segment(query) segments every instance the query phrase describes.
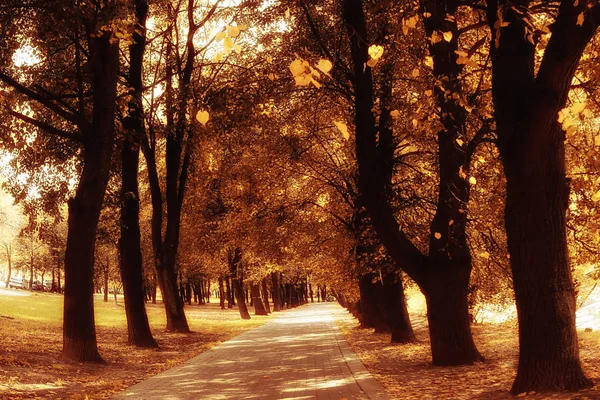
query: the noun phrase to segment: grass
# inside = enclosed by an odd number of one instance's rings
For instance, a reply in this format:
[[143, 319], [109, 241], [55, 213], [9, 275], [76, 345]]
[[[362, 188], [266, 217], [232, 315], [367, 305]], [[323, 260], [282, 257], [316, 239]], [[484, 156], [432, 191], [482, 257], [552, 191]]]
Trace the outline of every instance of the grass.
[[75, 363], [61, 358], [60, 354], [62, 343], [62, 314], [63, 296], [46, 293], [29, 293], [22, 291], [1, 289], [0, 294], [0, 393], [2, 398], [18, 399], [33, 398], [56, 399], [105, 399], [131, 385], [178, 364], [248, 329], [259, 326], [266, 322], [270, 317], [254, 317], [250, 321], [241, 320], [237, 308], [220, 310], [217, 302], [202, 306], [186, 305], [186, 313], [192, 334], [181, 334], [165, 332], [166, 320], [162, 304], [147, 304], [148, 317], [155, 338], [162, 348], [156, 350], [138, 349], [127, 344], [126, 320], [122, 299], [115, 305], [111, 295], [108, 303], [104, 303], [101, 296], [95, 297], [95, 313], [99, 351], [108, 364], [100, 365]]

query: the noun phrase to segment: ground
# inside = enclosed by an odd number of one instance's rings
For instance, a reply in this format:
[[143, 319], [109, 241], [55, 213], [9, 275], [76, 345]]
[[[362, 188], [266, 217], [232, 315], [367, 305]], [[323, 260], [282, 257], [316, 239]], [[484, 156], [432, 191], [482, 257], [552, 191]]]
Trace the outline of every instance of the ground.
[[62, 296], [53, 294], [22, 291], [0, 289], [0, 393], [2, 398], [19, 399], [105, 399], [131, 385], [178, 364], [248, 329], [262, 325], [271, 317], [253, 317], [248, 321], [240, 320], [237, 308], [221, 312], [217, 302], [202, 306], [194, 305], [185, 307], [192, 334], [173, 334], [164, 331], [165, 321], [163, 304], [146, 304], [154, 336], [161, 346], [160, 350], [141, 350], [127, 345], [126, 319], [121, 298], [116, 306], [111, 298], [109, 303], [104, 303], [101, 296], [96, 297], [96, 318], [99, 349], [107, 365], [93, 365], [70, 362], [60, 358], [62, 338]]
[[[487, 361], [470, 366], [450, 367], [432, 367], [428, 336], [424, 314], [412, 313], [416, 335], [418, 340], [415, 344], [401, 345], [391, 344], [387, 334], [374, 334], [372, 329], [360, 328], [356, 320], [349, 315], [337, 321], [352, 349], [368, 369], [396, 399], [414, 399], [427, 400], [450, 399], [471, 399], [492, 400], [513, 398], [508, 392], [515, 377], [518, 357], [517, 324], [513, 321], [497, 324], [488, 323], [474, 324], [472, 328], [476, 344]], [[579, 330], [580, 354], [586, 375], [596, 384], [594, 388], [576, 393], [538, 394], [520, 394], [529, 399], [600, 399], [600, 331], [587, 332]]]

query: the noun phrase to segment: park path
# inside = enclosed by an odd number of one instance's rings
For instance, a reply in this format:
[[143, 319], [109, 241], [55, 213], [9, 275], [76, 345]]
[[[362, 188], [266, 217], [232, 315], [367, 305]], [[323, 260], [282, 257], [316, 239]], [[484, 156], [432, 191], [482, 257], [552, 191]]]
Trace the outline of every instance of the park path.
[[336, 324], [335, 320], [347, 312], [336, 303], [311, 303], [298, 308], [278, 313], [278, 317], [259, 327], [246, 332], [205, 352], [181, 365], [171, 369], [129, 388], [113, 399], [159, 399], [163, 400], [196, 399], [226, 400], [249, 399], [265, 400], [288, 399], [312, 399], [353, 400], [372, 399], [383, 400], [389, 398], [382, 387], [370, 374], [352, 351]]

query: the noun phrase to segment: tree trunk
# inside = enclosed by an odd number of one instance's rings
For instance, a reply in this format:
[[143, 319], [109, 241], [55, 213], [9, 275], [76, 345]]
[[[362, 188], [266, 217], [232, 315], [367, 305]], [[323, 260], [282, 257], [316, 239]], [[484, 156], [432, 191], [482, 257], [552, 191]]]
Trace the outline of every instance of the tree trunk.
[[249, 319], [251, 318], [246, 305], [243, 285], [243, 281], [240, 276], [239, 266], [242, 260], [242, 255], [241, 250], [239, 247], [229, 251], [228, 258], [230, 272], [232, 279], [232, 289], [238, 304], [238, 308], [240, 315], [242, 319]]
[[111, 43], [112, 32], [106, 32], [99, 36], [89, 36], [90, 65], [92, 76], [93, 108], [91, 129], [86, 133], [83, 156], [83, 169], [74, 197], [69, 202], [68, 231], [65, 261], [65, 283], [62, 354], [68, 359], [80, 362], [102, 362], [97, 347], [94, 317], [93, 298], [94, 247], [97, 227], [105, 191], [107, 185], [115, 131], [116, 88], [119, 65], [118, 43]]
[[107, 264], [103, 264], [103, 290], [104, 294], [103, 299], [106, 304], [108, 302], [109, 288], [109, 262], [107, 258]]
[[8, 267], [8, 272], [5, 284], [5, 288], [9, 287], [10, 280], [12, 272], [11, 253], [10, 244], [6, 244], [6, 249], [5, 247]]
[[145, 28], [148, 9], [147, 0], [132, 0], [135, 10], [136, 19], [139, 26], [133, 34], [133, 42], [129, 47], [130, 57], [128, 83], [132, 92], [128, 106], [129, 114], [123, 121], [123, 127], [125, 131], [121, 152], [121, 216], [119, 248], [119, 266], [123, 288], [124, 300], [128, 331], [128, 343], [137, 347], [152, 348], [157, 348], [158, 344], [154, 339], [151, 332], [145, 307], [145, 294], [140, 237], [138, 175], [140, 140], [145, 134], [142, 98], [142, 90], [143, 58], [146, 42]]
[[271, 309], [269, 303], [269, 292], [268, 290], [266, 277], [262, 279], [262, 294], [263, 302], [265, 309], [267, 313], [271, 313]]
[[227, 308], [233, 308], [233, 302], [234, 302], [233, 298], [233, 294], [231, 289], [230, 280], [230, 279], [227, 275], [225, 278], [226, 290], [227, 303], [228, 302]]
[[249, 319], [251, 318], [246, 305], [243, 291], [243, 287], [237, 278], [232, 278], [232, 284], [234, 292], [236, 298], [239, 312], [242, 319]]
[[251, 296], [253, 301], [253, 305], [255, 310], [255, 315], [268, 315], [268, 314], [264, 306], [262, 299], [260, 295], [260, 288], [258, 284], [252, 283], [250, 286]]
[[280, 294], [280, 287], [279, 283], [278, 274], [277, 272], [271, 272], [271, 276], [273, 291], [273, 303], [274, 311], [277, 312], [281, 311], [282, 309], [281, 299]]
[[224, 286], [223, 277], [221, 274], [218, 279], [219, 289], [219, 293], [220, 307], [221, 309], [225, 309], [225, 293]]
[[383, 284], [378, 278], [377, 273], [370, 272], [363, 275], [359, 278], [360, 302], [360, 315], [359, 320], [364, 327], [370, 328], [374, 328], [376, 332], [380, 333], [385, 332], [390, 332], [390, 330], [384, 309]]
[[[572, 80], [584, 50], [596, 32], [600, 15], [600, 5], [582, 0], [581, 2], [561, 2], [556, 20], [552, 25], [552, 32], [536, 77], [534, 66], [536, 50], [523, 36], [529, 27], [524, 24], [523, 12], [527, 13], [526, 7], [503, 11], [507, 23], [500, 37], [494, 28], [492, 40], [498, 45], [492, 47], [492, 89], [497, 125], [498, 147], [503, 164], [507, 183], [505, 222], [519, 323], [519, 363], [512, 393], [575, 390], [590, 386], [592, 382], [585, 377], [581, 367], [575, 321], [575, 295], [569, 262], [566, 235], [566, 213], [569, 202], [569, 181], [566, 176], [565, 153], [565, 133], [557, 120], [559, 111], [565, 107]], [[498, 24], [497, 17], [503, 4], [493, 2], [488, 5], [488, 22], [491, 27]]]
[[33, 256], [30, 256], [30, 272], [29, 287], [29, 291], [32, 291], [33, 289], [34, 275], [34, 260]]
[[179, 292], [177, 284], [177, 276], [175, 269], [174, 262], [166, 267], [162, 261], [157, 266], [157, 276], [166, 312], [167, 322], [166, 331], [189, 333], [190, 330], [184, 312], [182, 299], [179, 295]]
[[383, 284], [383, 288], [384, 308], [388, 325], [391, 332], [391, 343], [410, 343], [416, 341], [408, 312], [401, 274], [392, 272], [385, 272], [382, 274]]

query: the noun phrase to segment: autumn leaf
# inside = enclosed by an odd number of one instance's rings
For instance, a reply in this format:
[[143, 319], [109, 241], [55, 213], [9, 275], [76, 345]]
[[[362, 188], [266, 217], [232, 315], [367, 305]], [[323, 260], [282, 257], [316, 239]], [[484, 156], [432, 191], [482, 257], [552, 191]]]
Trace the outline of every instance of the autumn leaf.
[[383, 53], [384, 53], [384, 49], [382, 46], [378, 45], [371, 45], [368, 49], [368, 53], [372, 60], [377, 60], [382, 57]]
[[334, 123], [337, 128], [342, 134], [345, 140], [349, 140], [350, 134], [349, 136], [348, 128], [346, 124], [340, 121], [334, 121]]
[[229, 26], [225, 29], [227, 29], [227, 33], [231, 38], [235, 38], [240, 34], [240, 30], [238, 26]]
[[320, 59], [316, 65], [317, 68], [321, 71], [326, 74], [332, 69], [333, 65], [330, 60], [324, 59]]
[[204, 126], [205, 126], [209, 119], [209, 113], [203, 109], [196, 114], [196, 119]]
[[435, 238], [439, 240], [439, 238], [440, 240], [442, 236], [441, 233], [437, 232], [435, 232], [434, 235]]

